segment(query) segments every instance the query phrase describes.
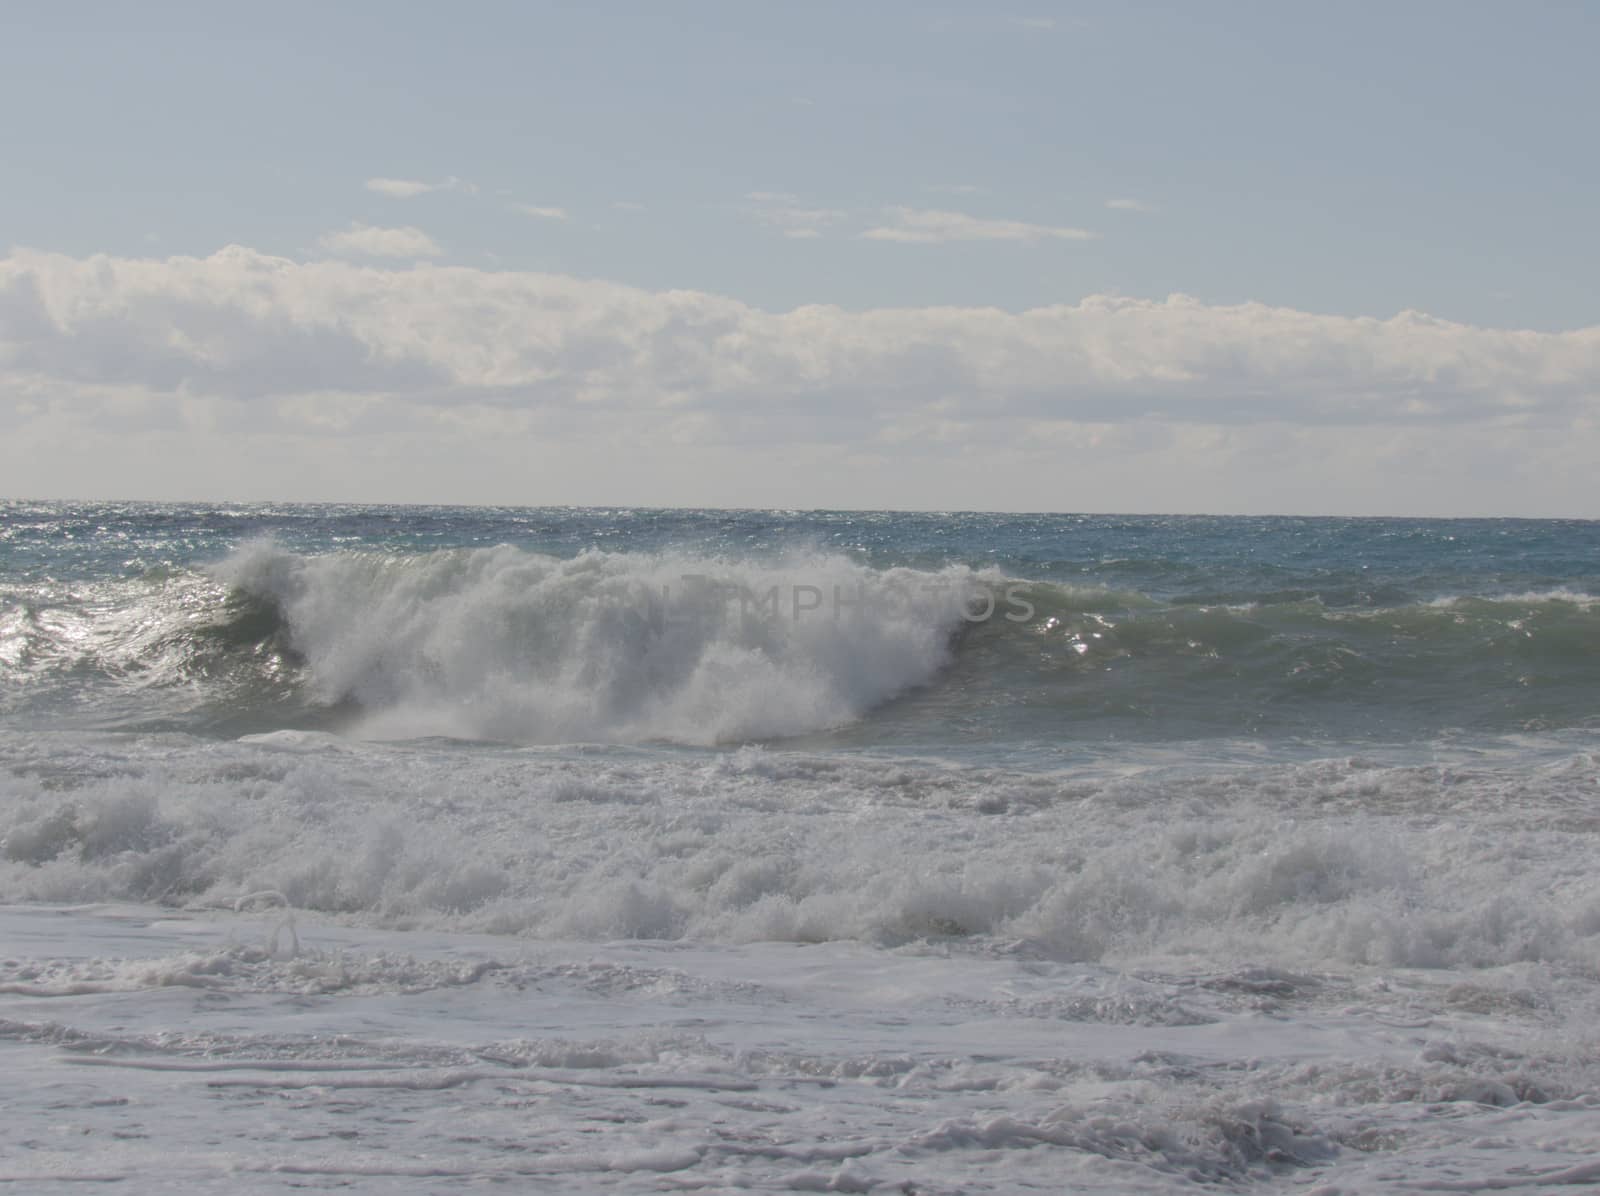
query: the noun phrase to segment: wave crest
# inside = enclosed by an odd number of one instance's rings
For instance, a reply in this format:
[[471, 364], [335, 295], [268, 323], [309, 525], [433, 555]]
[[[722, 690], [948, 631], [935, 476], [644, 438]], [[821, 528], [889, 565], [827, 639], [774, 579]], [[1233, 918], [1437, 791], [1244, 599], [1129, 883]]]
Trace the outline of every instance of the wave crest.
[[382, 739], [435, 735], [520, 742], [653, 741], [707, 744], [800, 734], [843, 725], [907, 689], [924, 684], [948, 663], [974, 573], [963, 568], [930, 573], [904, 569], [875, 570], [837, 555], [810, 553], [757, 563], [679, 553], [621, 554], [591, 550], [568, 560], [504, 546], [400, 556], [362, 552], [302, 556], [263, 541], [240, 548], [213, 572], [244, 595], [276, 605], [318, 702], [354, 701], [362, 711], [357, 733]]

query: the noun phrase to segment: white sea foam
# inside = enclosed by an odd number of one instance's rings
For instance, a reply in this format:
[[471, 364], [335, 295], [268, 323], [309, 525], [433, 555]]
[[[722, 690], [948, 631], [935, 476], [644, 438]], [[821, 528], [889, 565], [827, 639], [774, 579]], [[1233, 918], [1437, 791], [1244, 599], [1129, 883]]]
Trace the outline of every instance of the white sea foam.
[[144, 739], [6, 736], [10, 774], [0, 782], [0, 900], [161, 900], [230, 908], [242, 895], [271, 891], [291, 906], [392, 926], [427, 926], [589, 940], [958, 942], [1070, 960], [1110, 960], [1191, 953], [1281, 966], [1488, 967], [1533, 962], [1600, 969], [1600, 886], [1590, 866], [1600, 829], [1592, 811], [1600, 769], [1592, 753], [1559, 755], [1535, 770], [1478, 765], [1384, 766], [1360, 759], [1256, 766], [1206, 774], [1160, 769], [1099, 777], [1004, 771], [904, 759], [771, 752], [750, 748], [731, 754], [473, 749], [273, 736], [231, 746], [167, 737]]
[[1525, 606], [1565, 605], [1588, 611], [1600, 601], [1596, 595], [1566, 587], [1544, 590], [1533, 590], [1482, 595], [1444, 595], [1430, 600], [1426, 605], [1438, 608], [1451, 608], [1463, 606], [1488, 606], [1492, 605]]
[[230, 914], [174, 918], [146, 908], [0, 909], [8, 970], [31, 970], [40, 984], [8, 991], [0, 1031], [9, 1070], [0, 1180], [33, 1190], [96, 1179], [135, 1191], [260, 1192], [300, 1182], [422, 1194], [449, 1183], [540, 1184], [573, 1192], [662, 1190], [996, 1193], [1038, 1189], [1120, 1194], [1201, 1190], [1542, 1190], [1594, 1180], [1598, 1070], [1588, 1037], [1593, 991], [1513, 968], [1471, 974], [1299, 975], [1260, 970], [1129, 975], [1096, 965], [934, 951], [877, 951], [850, 945], [529, 944], [422, 932], [399, 934], [307, 923], [314, 944], [296, 961], [225, 943], [255, 929]]
[[969, 569], [876, 571], [831, 554], [803, 554], [757, 563], [668, 554], [586, 552], [566, 560], [505, 547], [403, 556], [343, 553], [304, 557], [260, 542], [244, 547], [215, 569], [216, 577], [277, 604], [288, 624], [290, 644], [305, 657], [317, 695], [326, 702], [354, 699], [365, 713], [360, 732], [379, 739], [437, 735], [529, 742], [668, 740], [701, 744], [792, 734], [843, 725], [898, 693], [929, 680], [949, 659], [951, 638], [962, 624], [964, 599], [979, 579]]
[[1592, 1032], [1600, 1010], [1600, 884], [1594, 880], [1600, 759], [1580, 741], [1526, 737], [1417, 763], [1345, 756], [1312, 761], [1174, 765], [1171, 746], [1061, 773], [838, 752], [393, 744], [283, 731], [229, 744], [182, 735], [0, 732], [0, 1028], [10, 1070], [0, 1179], [43, 1190], [50, 1182], [121, 1179], [131, 1190], [268, 1191], [294, 1176], [424, 1194], [445, 1181], [541, 1182], [573, 1192], [656, 1190], [663, 1174], [709, 1190], [1007, 1192], [1031, 1187], [1121, 1193], [1248, 1185], [1345, 1190], [1588, 1182], [1600, 1081]]

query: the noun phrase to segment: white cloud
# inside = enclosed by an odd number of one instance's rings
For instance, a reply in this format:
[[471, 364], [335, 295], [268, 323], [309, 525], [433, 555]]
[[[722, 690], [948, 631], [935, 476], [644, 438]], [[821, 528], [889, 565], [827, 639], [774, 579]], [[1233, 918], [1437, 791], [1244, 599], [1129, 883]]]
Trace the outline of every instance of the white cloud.
[[1007, 22], [1013, 27], [1033, 31], [1049, 31], [1057, 28], [1057, 23], [1053, 18], [1043, 17], [1010, 17]]
[[786, 192], [752, 191], [744, 196], [753, 205], [745, 210], [759, 222], [776, 229], [789, 239], [812, 239], [822, 236], [825, 230], [847, 219], [849, 214], [841, 210], [809, 206], [805, 205], [798, 196]]
[[420, 181], [388, 178], [371, 178], [364, 183], [367, 190], [394, 198], [405, 199], [436, 191], [461, 191], [473, 195], [479, 189], [473, 184], [452, 176], [441, 182], [433, 183]]
[[1471, 327], [1408, 312], [1386, 319], [1321, 315], [1253, 303], [1219, 306], [1176, 295], [1159, 301], [1099, 297], [1021, 312], [941, 307], [850, 311], [823, 305], [772, 314], [711, 293], [649, 290], [555, 275], [436, 266], [387, 270], [327, 259], [300, 263], [233, 246], [207, 258], [124, 259], [16, 251], [0, 261], [0, 470], [10, 492], [543, 501], [1189, 510], [1507, 511], [1600, 515], [1591, 464], [1600, 452], [1600, 327], [1557, 334]]
[[635, 213], [640, 213], [646, 211], [647, 209], [645, 204], [633, 201], [615, 201], [610, 205], [613, 210], [622, 212]]
[[444, 252], [427, 234], [414, 227], [377, 227], [355, 222], [350, 228], [326, 234], [318, 240], [319, 247], [331, 253], [343, 256], [354, 255], [396, 258], [418, 258], [439, 256]]
[[1149, 213], [1157, 210], [1155, 205], [1134, 198], [1114, 198], [1105, 200], [1105, 207], [1109, 209]]
[[563, 221], [569, 219], [569, 214], [564, 208], [551, 206], [544, 206], [528, 204], [514, 204], [512, 209], [522, 214], [537, 218]]
[[884, 210], [893, 223], [865, 230], [860, 236], [870, 239], [910, 243], [941, 243], [955, 241], [1003, 241], [1036, 242], [1049, 239], [1076, 240], [1096, 239], [1097, 234], [1081, 228], [1048, 226], [1012, 220], [987, 219], [951, 211], [891, 207]]
[[423, 182], [384, 178], [373, 178], [366, 181], [365, 186], [367, 190], [397, 198], [409, 198], [438, 189], [437, 185]]

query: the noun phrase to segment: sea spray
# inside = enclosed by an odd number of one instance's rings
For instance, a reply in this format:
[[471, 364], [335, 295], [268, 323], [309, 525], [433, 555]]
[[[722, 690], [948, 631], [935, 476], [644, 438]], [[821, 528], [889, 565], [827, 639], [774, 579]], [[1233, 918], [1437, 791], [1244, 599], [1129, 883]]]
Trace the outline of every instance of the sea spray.
[[974, 579], [966, 569], [929, 574], [905, 570], [875, 571], [835, 555], [794, 556], [767, 562], [736, 562], [679, 554], [620, 554], [591, 551], [565, 560], [505, 547], [409, 555], [342, 553], [303, 557], [254, 543], [219, 565], [214, 574], [245, 594], [276, 605], [321, 701], [351, 700], [362, 710], [361, 733], [391, 738], [430, 734], [524, 742], [671, 740], [699, 744], [798, 734], [851, 722], [892, 696], [933, 678], [947, 663]]

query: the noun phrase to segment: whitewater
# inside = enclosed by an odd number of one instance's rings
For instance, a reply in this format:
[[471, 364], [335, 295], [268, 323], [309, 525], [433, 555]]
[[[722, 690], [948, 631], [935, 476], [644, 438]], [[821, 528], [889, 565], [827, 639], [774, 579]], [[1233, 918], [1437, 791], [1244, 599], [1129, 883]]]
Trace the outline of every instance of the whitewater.
[[1579, 521], [1258, 519], [1021, 515], [11, 503], [0, 506], [0, 1173], [16, 1191], [314, 1189], [785, 1192], [1560, 1191], [1600, 1182], [1600, 597], [1600, 525]]

